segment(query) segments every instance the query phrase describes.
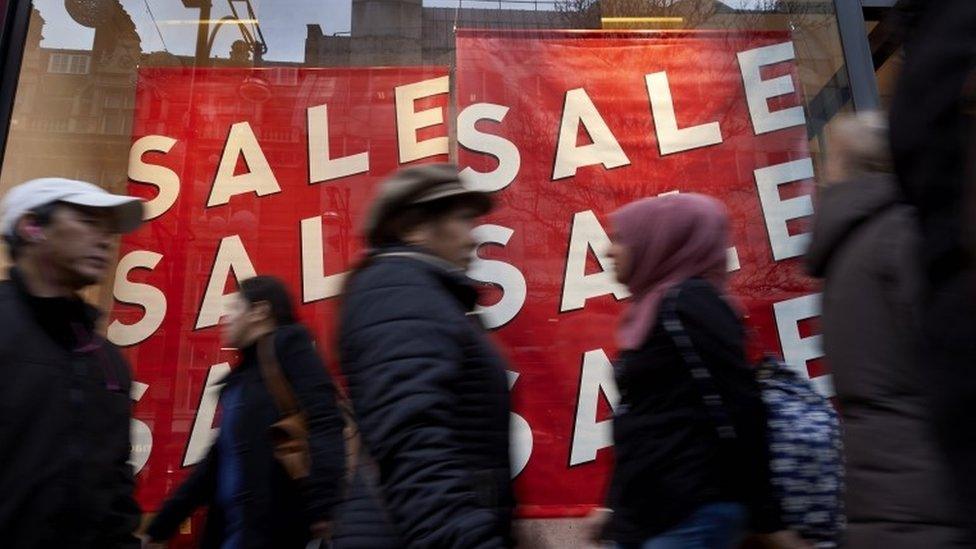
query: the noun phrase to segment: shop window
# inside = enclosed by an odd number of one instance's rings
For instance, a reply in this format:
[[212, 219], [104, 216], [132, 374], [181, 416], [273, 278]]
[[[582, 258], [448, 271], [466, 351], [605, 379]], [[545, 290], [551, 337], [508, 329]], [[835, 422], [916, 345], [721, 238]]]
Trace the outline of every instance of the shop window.
[[[612, 337], [558, 361], [553, 337], [574, 346], [594, 330], [610, 330], [626, 293], [616, 286], [575, 310], [566, 272], [582, 280], [601, 271], [599, 231], [612, 202], [676, 191], [719, 192], [731, 177], [742, 183], [734, 195], [750, 197], [739, 210], [758, 211], [763, 200], [781, 216], [808, 214], [807, 201], [793, 188], [820, 169], [823, 129], [836, 114], [853, 107], [833, 3], [825, 0], [499, 0], [237, 0], [230, 2], [175, 0], [36, 0], [30, 21], [0, 179], [0, 195], [17, 183], [43, 176], [80, 177], [115, 192], [132, 192], [151, 200], [161, 193], [147, 178], [178, 190], [178, 197], [136, 240], [122, 240], [121, 257], [137, 248], [163, 257], [157, 268], [138, 266], [120, 285], [168, 285], [164, 322], [149, 338], [126, 347], [138, 380], [151, 386], [134, 408], [138, 419], [154, 426], [148, 465], [139, 475], [139, 503], [151, 513], [188, 472], [189, 445], [207, 445], [211, 420], [197, 417], [207, 376], [229, 359], [214, 338], [218, 319], [198, 316], [219, 245], [226, 241], [227, 257], [248, 258], [256, 272], [286, 276], [322, 343], [334, 325], [333, 277], [351, 269], [358, 257], [364, 206], [385, 174], [403, 164], [447, 159], [478, 172], [511, 169], [505, 181], [484, 177], [509, 225], [492, 219], [482, 231], [488, 275], [507, 277], [504, 285], [490, 283], [488, 308], [510, 293], [524, 296], [533, 313], [498, 323], [496, 332], [516, 360], [515, 413], [528, 401], [542, 404], [526, 417], [535, 433], [534, 460], [543, 460], [516, 480], [523, 516], [569, 515], [598, 501], [609, 456], [602, 422], [610, 411], [601, 388], [613, 375], [596, 350]], [[773, 258], [768, 229], [782, 233], [781, 256], [801, 249], [784, 220], [755, 216], [736, 225], [744, 239], [734, 280], [760, 296], [794, 294], [780, 287], [782, 264], [757, 273], [756, 258]], [[130, 326], [147, 314], [140, 306], [115, 300], [113, 278], [94, 294], [110, 320]], [[219, 171], [228, 190], [240, 184], [257, 190], [210, 198]], [[626, 54], [654, 42], [659, 59]], [[561, 133], [566, 105], [573, 106], [577, 123]], [[574, 410], [591, 410], [585, 419], [574, 433]], [[635, 74], [628, 64], [649, 61], [646, 74]], [[130, 154], [135, 142], [151, 143], [142, 156]], [[803, 338], [792, 347], [804, 353], [813, 338]], [[568, 159], [556, 151], [561, 145], [579, 154]], [[776, 329], [777, 322], [768, 311], [763, 328]], [[600, 398], [576, 406], [586, 393]]]

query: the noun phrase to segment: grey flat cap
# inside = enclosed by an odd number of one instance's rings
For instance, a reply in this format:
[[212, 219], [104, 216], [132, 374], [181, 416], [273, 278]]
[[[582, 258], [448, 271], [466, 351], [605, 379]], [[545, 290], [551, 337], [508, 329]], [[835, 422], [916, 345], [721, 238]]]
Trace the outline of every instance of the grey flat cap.
[[440, 163], [421, 165], [400, 170], [382, 183], [379, 191], [369, 208], [363, 228], [366, 238], [371, 245], [378, 244], [380, 233], [386, 222], [395, 218], [408, 207], [450, 198], [468, 202], [481, 216], [492, 209], [492, 200], [487, 193], [470, 189], [464, 186], [457, 169], [453, 164]]

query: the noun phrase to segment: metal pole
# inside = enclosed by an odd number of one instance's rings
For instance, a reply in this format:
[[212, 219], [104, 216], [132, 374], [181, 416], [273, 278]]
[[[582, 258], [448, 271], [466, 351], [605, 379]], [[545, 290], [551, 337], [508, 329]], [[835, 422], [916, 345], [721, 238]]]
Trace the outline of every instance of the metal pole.
[[834, 0], [839, 32], [855, 110], [868, 110], [880, 108], [878, 87], [862, 9], [861, 2], [854, 0]]
[[31, 0], [10, 0], [6, 7], [7, 9], [0, 34], [0, 163], [2, 163], [8, 136], [20, 74], [21, 64], [30, 21], [31, 7]]
[[202, 0], [199, 5], [200, 12], [197, 33], [196, 56], [196, 67], [205, 67], [210, 66], [210, 53], [208, 45], [210, 30], [210, 24], [212, 4], [211, 0]]

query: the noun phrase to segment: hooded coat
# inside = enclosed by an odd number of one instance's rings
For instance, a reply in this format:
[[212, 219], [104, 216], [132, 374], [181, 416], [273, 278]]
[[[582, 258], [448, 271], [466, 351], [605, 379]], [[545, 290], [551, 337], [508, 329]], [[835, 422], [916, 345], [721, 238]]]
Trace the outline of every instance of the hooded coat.
[[846, 450], [846, 509], [848, 520], [846, 547], [929, 548], [965, 546], [962, 527], [949, 495], [947, 469], [928, 422], [928, 406], [924, 396], [925, 364], [917, 352], [920, 273], [918, 231], [914, 208], [902, 202], [896, 183], [886, 175], [876, 174], [834, 185], [822, 192], [806, 262], [811, 275], [825, 279], [821, 327], [842, 417], [844, 446]]

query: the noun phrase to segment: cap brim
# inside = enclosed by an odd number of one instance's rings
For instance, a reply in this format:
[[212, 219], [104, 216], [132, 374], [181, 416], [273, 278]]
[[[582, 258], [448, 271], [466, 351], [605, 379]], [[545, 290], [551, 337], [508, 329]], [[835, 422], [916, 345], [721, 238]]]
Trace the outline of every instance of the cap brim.
[[414, 201], [413, 204], [426, 203], [451, 198], [461, 201], [467, 202], [476, 209], [478, 215], [482, 215], [486, 214], [492, 210], [494, 206], [493, 201], [490, 195], [483, 192], [460, 188], [448, 189], [438, 192], [432, 193]]
[[60, 198], [59, 201], [80, 206], [110, 210], [112, 214], [114, 231], [122, 234], [131, 232], [143, 224], [143, 200], [135, 197], [105, 193], [79, 193]]

